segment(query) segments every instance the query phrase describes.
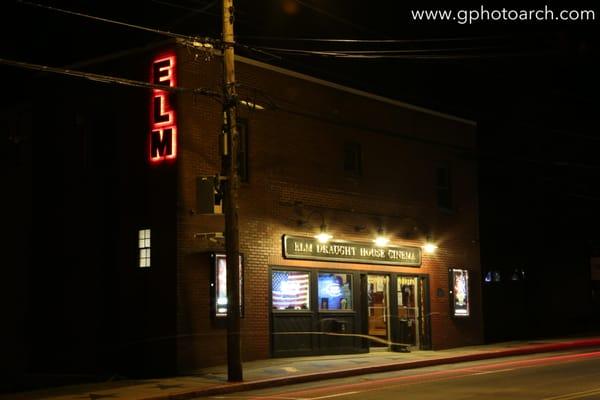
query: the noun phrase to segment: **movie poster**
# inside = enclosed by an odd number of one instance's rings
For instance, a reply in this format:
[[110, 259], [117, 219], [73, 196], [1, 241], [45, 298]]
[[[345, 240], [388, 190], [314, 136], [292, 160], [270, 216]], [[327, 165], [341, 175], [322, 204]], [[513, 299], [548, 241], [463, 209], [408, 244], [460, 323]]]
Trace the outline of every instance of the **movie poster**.
[[451, 297], [452, 304], [453, 316], [460, 317], [466, 317], [470, 315], [469, 280], [468, 270], [462, 269], [451, 269], [450, 278], [452, 298]]
[[[227, 267], [226, 256], [222, 254], [215, 255], [214, 276], [214, 294], [215, 316], [218, 317], [227, 317], [227, 312], [228, 301], [227, 292]], [[240, 314], [243, 315], [243, 272], [242, 257], [241, 254], [239, 260], [240, 288]]]

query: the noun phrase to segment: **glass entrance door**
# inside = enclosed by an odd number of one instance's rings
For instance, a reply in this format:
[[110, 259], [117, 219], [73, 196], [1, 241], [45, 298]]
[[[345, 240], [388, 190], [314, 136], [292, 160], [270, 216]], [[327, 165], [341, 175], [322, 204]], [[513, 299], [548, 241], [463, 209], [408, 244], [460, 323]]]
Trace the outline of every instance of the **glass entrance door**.
[[389, 302], [388, 297], [389, 277], [385, 275], [368, 275], [368, 286], [367, 290], [368, 298], [368, 334], [376, 340], [369, 340], [371, 347], [387, 347], [389, 342]]
[[400, 330], [399, 334], [401, 342], [419, 348], [422, 331], [422, 302], [420, 298], [419, 281], [419, 277], [399, 276], [397, 280], [398, 317]]

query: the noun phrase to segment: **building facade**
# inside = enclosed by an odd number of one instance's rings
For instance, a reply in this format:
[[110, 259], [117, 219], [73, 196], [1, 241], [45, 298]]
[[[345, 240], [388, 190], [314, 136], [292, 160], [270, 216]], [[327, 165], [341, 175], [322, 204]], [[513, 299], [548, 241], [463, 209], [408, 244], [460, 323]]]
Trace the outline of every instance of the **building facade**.
[[[239, 205], [243, 360], [285, 356], [368, 352], [373, 349], [438, 349], [483, 343], [482, 323], [476, 163], [470, 155], [475, 149], [475, 124], [471, 121], [391, 100], [239, 56], [236, 61], [241, 145]], [[219, 216], [211, 215], [214, 179], [221, 169], [223, 110], [218, 97], [222, 84], [220, 55], [193, 51], [175, 42], [106, 69], [113, 74], [165, 86], [151, 89], [98, 89], [87, 83], [65, 89], [64, 102], [75, 122], [58, 121], [49, 114], [45, 124], [63, 135], [59, 146], [64, 167], [59, 168], [72, 195], [59, 199], [53, 217], [41, 216], [63, 233], [41, 248], [54, 251], [68, 236], [67, 262], [60, 279], [64, 302], [55, 302], [62, 309], [64, 331], [81, 316], [87, 329], [69, 349], [70, 354], [102, 354], [102, 364], [146, 375], [189, 371], [226, 362], [226, 310], [224, 241]], [[49, 300], [40, 293], [38, 315]], [[388, 243], [374, 243], [377, 235], [387, 237]], [[44, 282], [59, 280], [47, 272]], [[45, 339], [38, 338], [38, 349], [45, 348]], [[315, 237], [323, 232], [331, 235], [328, 240]], [[37, 280], [41, 293], [51, 292]]]

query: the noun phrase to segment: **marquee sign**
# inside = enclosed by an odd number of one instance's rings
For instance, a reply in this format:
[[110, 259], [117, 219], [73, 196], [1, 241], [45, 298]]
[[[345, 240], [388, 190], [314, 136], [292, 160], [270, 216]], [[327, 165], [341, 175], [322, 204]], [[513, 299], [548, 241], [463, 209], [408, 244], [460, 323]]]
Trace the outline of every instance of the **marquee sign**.
[[[161, 89], [153, 89], [151, 107], [150, 111], [151, 117], [151, 131], [149, 139], [149, 149], [150, 153], [149, 158], [152, 163], [157, 163], [162, 161], [175, 159], [177, 155], [177, 137], [176, 116], [171, 103], [170, 93]], [[152, 63], [151, 74], [151, 84], [164, 85], [172, 87], [176, 85], [175, 67], [176, 59], [174, 53], [157, 57]]]
[[297, 259], [310, 259], [314, 260], [346, 262], [408, 266], [419, 267], [421, 264], [421, 248], [408, 246], [391, 246], [379, 247], [371, 243], [340, 241], [330, 241], [326, 243], [320, 243], [314, 238], [283, 235], [283, 252], [284, 258]]

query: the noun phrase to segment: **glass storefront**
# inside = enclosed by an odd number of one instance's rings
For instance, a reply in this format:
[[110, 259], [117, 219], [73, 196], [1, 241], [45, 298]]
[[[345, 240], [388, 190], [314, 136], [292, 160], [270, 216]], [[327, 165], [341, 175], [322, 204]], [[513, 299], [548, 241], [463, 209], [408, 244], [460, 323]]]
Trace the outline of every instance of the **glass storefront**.
[[367, 352], [375, 348], [405, 351], [409, 348], [428, 348], [430, 341], [429, 323], [427, 318], [428, 296], [429, 289], [426, 275], [407, 276], [394, 273], [372, 273], [364, 271], [333, 271], [304, 268], [273, 267], [270, 272], [271, 286], [271, 328], [273, 356], [289, 356]]
[[271, 281], [272, 283], [272, 308], [275, 310], [310, 310], [310, 294], [309, 273], [297, 271], [272, 271]]
[[368, 275], [368, 335], [378, 340], [371, 340], [370, 346], [374, 347], [387, 347], [389, 344], [389, 302], [388, 297], [389, 277], [385, 275]]
[[352, 278], [351, 274], [341, 273], [318, 273], [318, 296], [319, 310], [323, 311], [330, 310], [352, 310], [353, 304]]

